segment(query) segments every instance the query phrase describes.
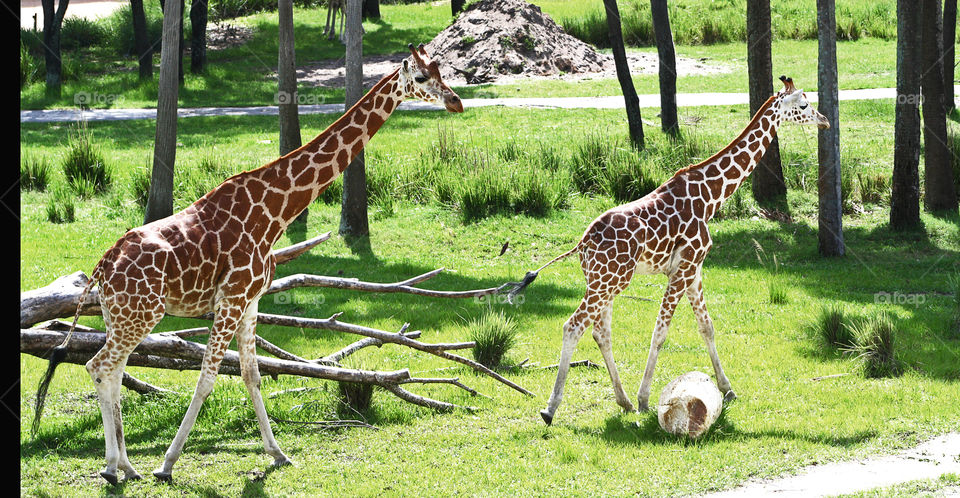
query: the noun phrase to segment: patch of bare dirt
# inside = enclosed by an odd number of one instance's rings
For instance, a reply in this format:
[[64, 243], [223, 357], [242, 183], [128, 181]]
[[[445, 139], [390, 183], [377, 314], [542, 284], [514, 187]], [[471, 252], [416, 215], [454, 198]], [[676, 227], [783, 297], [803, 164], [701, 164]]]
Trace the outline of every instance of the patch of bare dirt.
[[253, 29], [245, 26], [233, 24], [226, 22], [211, 23], [207, 27], [207, 50], [220, 50], [234, 47], [242, 45], [251, 39], [254, 33]]
[[[474, 3], [458, 17], [457, 21], [437, 35], [426, 47], [427, 52], [438, 62], [444, 82], [453, 85], [504, 83], [528, 79], [557, 79], [570, 80], [617, 77], [612, 55], [597, 52], [593, 47], [569, 35], [537, 6], [521, 0], [481, 0]], [[317, 62], [298, 68], [298, 81], [316, 86], [342, 87], [344, 83], [343, 59]], [[364, 85], [371, 85], [393, 70], [408, 54], [400, 53], [396, 55], [365, 57]], [[727, 67], [707, 61], [677, 57], [677, 75], [696, 74], [710, 74], [730, 71]], [[628, 53], [628, 63], [633, 74], [656, 74], [658, 70], [657, 53]]]

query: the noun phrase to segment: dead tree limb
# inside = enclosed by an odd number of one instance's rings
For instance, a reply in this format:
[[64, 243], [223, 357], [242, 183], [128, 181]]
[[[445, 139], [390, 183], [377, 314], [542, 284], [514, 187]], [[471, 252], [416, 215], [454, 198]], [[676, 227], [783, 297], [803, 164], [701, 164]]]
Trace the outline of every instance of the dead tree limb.
[[276, 259], [276, 264], [283, 264], [301, 255], [321, 243], [329, 239], [331, 235], [331, 231], [319, 236], [293, 245], [285, 248], [273, 251], [273, 254]]

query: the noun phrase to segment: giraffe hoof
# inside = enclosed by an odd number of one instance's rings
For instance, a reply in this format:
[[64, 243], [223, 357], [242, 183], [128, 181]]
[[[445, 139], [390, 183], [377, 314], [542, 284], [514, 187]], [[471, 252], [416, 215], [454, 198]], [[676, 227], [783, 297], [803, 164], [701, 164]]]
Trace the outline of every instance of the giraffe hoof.
[[723, 400], [725, 402], [730, 402], [738, 398], [735, 393], [732, 389], [731, 389], [726, 392], [726, 393]]
[[552, 425], [553, 415], [551, 414], [546, 410], [539, 411], [541, 416], [544, 421], [548, 426]]
[[167, 483], [172, 482], [172, 473], [159, 470], [157, 470], [152, 473], [158, 481]]
[[645, 401], [640, 401], [639, 403], [638, 401], [638, 406], [637, 410], [640, 414], [641, 413], [649, 411], [649, 407], [647, 402]]
[[131, 474], [133, 475], [125, 475], [124, 481], [138, 481], [142, 479], [142, 478], [139, 474], [135, 473]]
[[114, 486], [118, 484], [118, 480], [116, 474], [105, 470], [100, 472], [100, 476], [106, 480], [109, 484]]
[[294, 465], [292, 461], [288, 458], [284, 456], [284, 457], [280, 458], [276, 458], [272, 466], [275, 467], [293, 466]]

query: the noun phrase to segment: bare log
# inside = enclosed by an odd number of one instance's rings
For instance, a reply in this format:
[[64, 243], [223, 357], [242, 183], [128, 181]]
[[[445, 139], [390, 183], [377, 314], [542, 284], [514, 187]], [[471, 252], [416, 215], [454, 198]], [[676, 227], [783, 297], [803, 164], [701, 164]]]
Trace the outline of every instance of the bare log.
[[[82, 271], [58, 278], [48, 286], [20, 293], [20, 328], [26, 328], [36, 323], [56, 318], [67, 317], [72, 317], [77, 310], [80, 297], [84, 288], [88, 282], [88, 277]], [[98, 289], [93, 288], [88, 295], [80, 312], [84, 315], [101, 315]]]
[[141, 394], [171, 393], [172, 391], [154, 386], [138, 379], [126, 372], [123, 372], [122, 385], [127, 388]]
[[433, 277], [442, 272], [444, 268], [440, 268], [414, 278], [399, 282], [391, 283], [378, 283], [366, 282], [350, 278], [342, 278], [308, 274], [297, 274], [284, 277], [275, 280], [264, 294], [270, 294], [302, 287], [317, 287], [380, 293], [404, 293], [437, 298], [473, 298], [496, 294], [501, 291], [501, 287], [496, 287], [463, 291], [443, 291], [419, 288], [412, 286]]

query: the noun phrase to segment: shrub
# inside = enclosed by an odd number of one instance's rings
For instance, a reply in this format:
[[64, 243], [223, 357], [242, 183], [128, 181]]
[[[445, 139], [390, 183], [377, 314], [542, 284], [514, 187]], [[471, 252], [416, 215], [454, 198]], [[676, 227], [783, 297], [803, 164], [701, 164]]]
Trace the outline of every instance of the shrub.
[[859, 321], [849, 326], [854, 338], [854, 345], [846, 349], [857, 356], [862, 363], [865, 376], [869, 378], [875, 378], [897, 376], [902, 372], [902, 366], [896, 355], [895, 340], [895, 327], [890, 317], [885, 314]]
[[341, 415], [362, 414], [366, 413], [371, 407], [374, 388], [373, 384], [338, 381], [338, 411]]
[[643, 159], [631, 150], [618, 150], [609, 161], [608, 166], [604, 172], [605, 192], [620, 203], [629, 202], [643, 197], [660, 186], [666, 179], [651, 161]]
[[865, 175], [857, 172], [860, 200], [864, 203], [879, 204], [882, 202], [890, 188], [888, 180], [885, 175]]
[[470, 340], [476, 343], [472, 351], [475, 360], [489, 368], [498, 368], [502, 363], [505, 356], [516, 343], [517, 327], [515, 322], [501, 311], [497, 312], [487, 311], [478, 319], [470, 323]]
[[56, 190], [48, 201], [46, 208], [46, 215], [49, 222], [56, 223], [71, 223], [75, 221], [75, 203], [69, 191], [61, 188]]
[[21, 157], [20, 168], [20, 190], [25, 191], [35, 191], [44, 192], [48, 186], [51, 166], [45, 157], [41, 156], [26, 155]]
[[62, 164], [62, 168], [69, 184], [80, 193], [101, 193], [107, 190], [112, 180], [110, 172], [106, 165], [99, 147], [94, 144], [92, 134], [87, 127], [86, 122], [80, 121], [74, 132], [70, 137]]
[[[129, 4], [125, 4], [105, 18], [101, 22], [107, 35], [109, 46], [116, 50], [117, 54], [124, 57], [136, 55], [132, 10]], [[162, 33], [162, 13], [158, 4], [148, 1], [144, 4], [147, 38], [155, 53], [159, 52]], [[190, 22], [184, 22], [184, 40], [190, 40], [186, 30], [191, 29]]]
[[88, 19], [84, 17], [67, 17], [62, 20], [61, 37], [61, 47], [65, 50], [73, 50], [101, 45], [107, 40], [108, 34], [104, 25], [96, 21]]
[[21, 39], [20, 46], [20, 60], [19, 64], [20, 76], [20, 87], [21, 89], [28, 84], [38, 80], [41, 71], [41, 63], [39, 59], [34, 56], [28, 46]]
[[136, 205], [141, 209], [145, 209], [148, 201], [151, 182], [151, 169], [149, 164], [143, 168], [136, 170], [133, 174], [130, 185], [130, 193]]

